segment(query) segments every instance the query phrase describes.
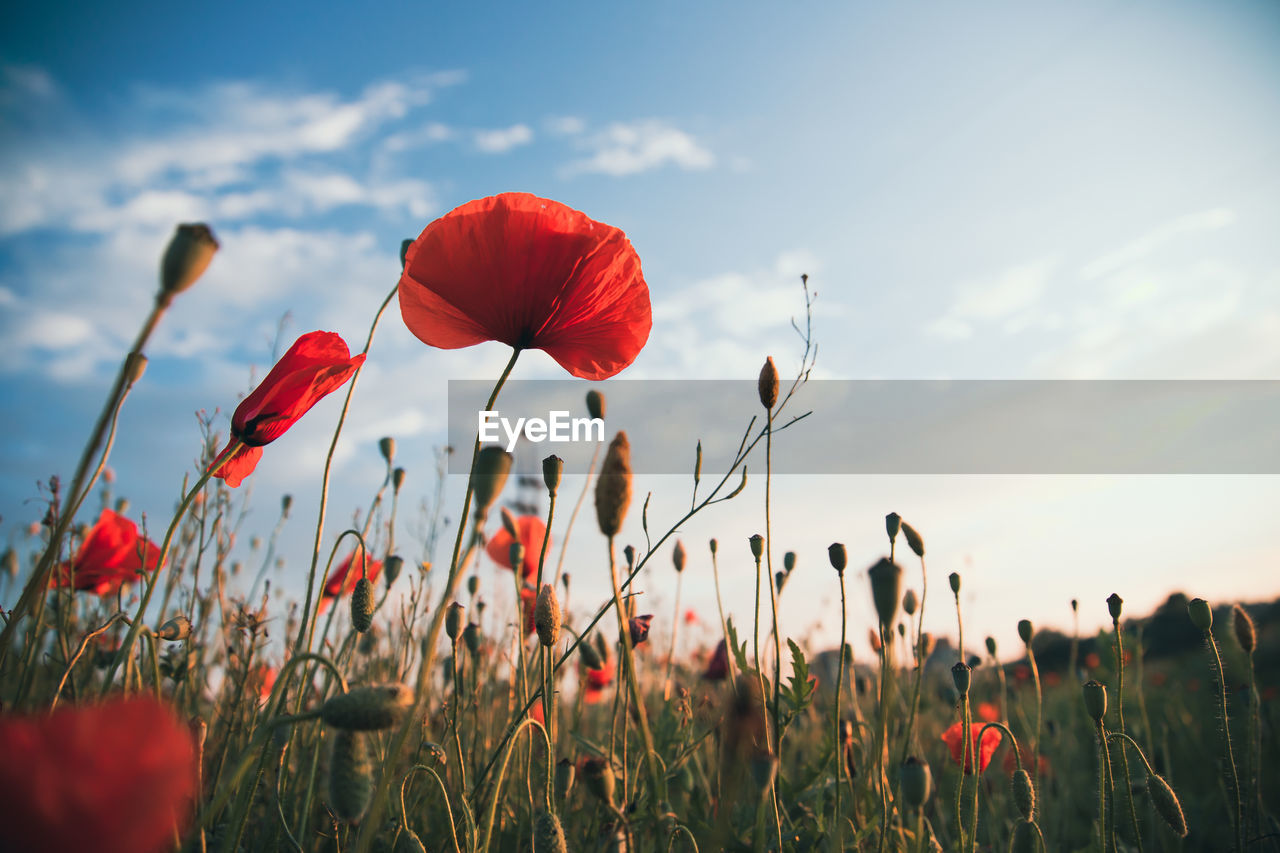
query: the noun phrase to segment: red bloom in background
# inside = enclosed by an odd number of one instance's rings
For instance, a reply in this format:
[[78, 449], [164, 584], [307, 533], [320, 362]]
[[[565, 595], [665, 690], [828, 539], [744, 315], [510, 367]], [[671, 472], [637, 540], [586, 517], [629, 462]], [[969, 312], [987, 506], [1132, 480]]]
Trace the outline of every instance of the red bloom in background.
[[652, 322], [649, 295], [637, 254], [622, 231], [557, 202], [522, 193], [507, 193], [466, 203], [430, 224], [408, 248], [398, 294], [405, 324], [423, 343], [451, 350], [494, 339], [516, 348], [541, 348], [574, 376], [595, 381], [611, 377], [632, 363], [648, 339]]
[[526, 637], [534, 633], [536, 629], [535, 620], [535, 614], [537, 593], [528, 585], [524, 585], [520, 592], [520, 610], [524, 637]]
[[726, 642], [722, 638], [718, 643], [703, 675], [703, 680], [714, 681], [724, 680], [728, 674], [728, 655]]
[[109, 509], [104, 509], [86, 537], [79, 551], [70, 564], [62, 564], [54, 576], [55, 585], [72, 585], [75, 590], [92, 592], [99, 595], [114, 595], [123, 585], [134, 581], [139, 571], [155, 567], [159, 557], [159, 547], [139, 535], [136, 525], [121, 515]]
[[973, 758], [976, 752], [978, 759], [979, 774], [985, 770], [1002, 740], [1003, 735], [999, 729], [991, 728], [982, 736], [979, 749], [979, 735], [982, 729], [982, 723], [971, 724], [971, 737], [973, 742], [966, 756], [963, 746], [963, 731], [961, 722], [956, 722], [941, 734], [941, 739], [948, 745], [954, 761], [959, 765], [963, 760], [965, 775], [973, 775]]
[[[544, 536], [547, 536], [547, 546], [550, 550], [551, 542], [544, 523], [538, 516], [526, 515], [516, 519], [515, 524], [520, 541], [524, 548], [524, 561], [522, 569], [522, 578], [527, 580], [536, 577]], [[500, 566], [511, 569], [510, 547], [515, 541], [504, 525], [488, 542], [486, 550], [490, 558]]]
[[631, 642], [633, 648], [643, 643], [647, 640], [649, 634], [651, 621], [654, 617], [650, 614], [630, 618], [629, 623], [629, 630]]
[[1000, 715], [998, 707], [994, 704], [989, 702], [979, 702], [977, 706], [977, 715], [978, 719], [984, 722], [993, 722], [1000, 721]]
[[197, 768], [194, 744], [189, 731], [169, 708], [148, 695], [130, 699], [116, 699], [98, 706], [66, 707], [51, 715], [0, 718], [0, 823], [6, 849], [67, 853], [156, 853], [172, 849], [175, 825], [180, 832], [186, 824], [195, 790]]
[[327, 606], [331, 601], [351, 592], [359, 579], [363, 577], [361, 564], [356, 562], [358, 558], [363, 558], [364, 568], [370, 581], [376, 580], [382, 568], [382, 562], [365, 557], [363, 548], [358, 545], [329, 576], [326, 580], [322, 592], [322, 606]]
[[691, 609], [687, 609], [684, 615], [684, 621], [686, 625], [696, 624], [698, 621], [698, 616], [695, 610]]
[[257, 388], [240, 403], [232, 418], [231, 439], [242, 441], [244, 445], [222, 465], [214, 476], [224, 479], [229, 487], [236, 487], [254, 470], [262, 452], [261, 447], [277, 439], [322, 398], [343, 385], [365, 361], [365, 354], [351, 356], [345, 341], [336, 333], [317, 331], [302, 335], [275, 365]]
[[[1038, 778], [1042, 777], [1050, 772], [1050, 765], [1047, 757], [1043, 754], [1039, 756], [1038, 769], [1033, 772], [1031, 768], [1033, 756], [1032, 751], [1023, 745], [1019, 745], [1016, 755], [1021, 757], [1023, 767]], [[1007, 750], [1002, 765], [1005, 772], [1012, 775], [1017, 767], [1017, 760], [1014, 749]]]
[[613, 682], [614, 669], [610, 661], [606, 659], [600, 668], [585, 670], [584, 701], [588, 704], [594, 704], [603, 698], [605, 689]]

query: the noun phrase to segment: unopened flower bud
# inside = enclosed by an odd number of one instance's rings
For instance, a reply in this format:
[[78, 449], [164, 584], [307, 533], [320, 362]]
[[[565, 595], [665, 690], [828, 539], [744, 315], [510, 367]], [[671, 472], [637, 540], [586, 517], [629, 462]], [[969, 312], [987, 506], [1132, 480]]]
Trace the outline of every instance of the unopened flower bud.
[[784, 569], [787, 573], [794, 571], [797, 559], [797, 555], [792, 551], [787, 551], [784, 555], [783, 563]]
[[990, 656], [994, 658], [997, 654], [997, 646], [995, 638], [991, 636], [987, 636], [985, 642], [986, 648]]
[[1113, 621], [1118, 621], [1121, 616], [1123, 600], [1118, 594], [1113, 593], [1106, 599], [1109, 612]]
[[406, 472], [403, 467], [397, 467], [393, 470], [392, 479], [393, 490], [396, 492], [400, 491], [404, 483]]
[[335, 728], [356, 731], [370, 731], [387, 729], [395, 725], [412, 704], [414, 699], [412, 690], [404, 684], [392, 683], [388, 684], [357, 687], [328, 699], [321, 708], [321, 717], [325, 723]]
[[780, 570], [780, 571], [775, 572], [774, 578], [777, 592], [780, 594], [787, 576], [785, 572]]
[[1105, 684], [1091, 679], [1083, 685], [1083, 696], [1086, 709], [1090, 717], [1095, 723], [1100, 725], [1105, 717], [1107, 708], [1107, 692]]
[[463, 629], [463, 621], [465, 617], [465, 608], [457, 602], [453, 602], [447, 607], [445, 615], [445, 631], [451, 642], [456, 643]]
[[1023, 619], [1018, 621], [1017, 628], [1019, 636], [1026, 645], [1030, 646], [1034, 633], [1032, 624], [1028, 619]]
[[1073, 612], [1078, 612], [1078, 599], [1073, 598], [1070, 603], [1072, 608]]
[[288, 494], [282, 495], [281, 506], [282, 517], [286, 518], [288, 517], [292, 506], [293, 500], [292, 496]]
[[566, 841], [560, 820], [554, 813], [540, 809], [535, 819], [533, 843], [533, 853], [567, 853]]
[[953, 594], [958, 595], [961, 587], [961, 578], [959, 574], [953, 571], [949, 576], [949, 583]]
[[751, 553], [755, 559], [759, 559], [763, 556], [764, 546], [764, 538], [759, 534], [754, 534], [749, 539], [749, 544]]
[[478, 624], [471, 622], [463, 629], [462, 636], [464, 642], [470, 654], [474, 656], [478, 653], [481, 647], [483, 636], [481, 628]]
[[600, 392], [594, 389], [587, 392], [586, 399], [586, 404], [589, 416], [593, 419], [604, 419], [606, 408], [606, 403], [604, 395]]
[[918, 600], [916, 594], [913, 589], [909, 589], [903, 594], [902, 605], [903, 611], [909, 616], [913, 616], [917, 610], [918, 604]]
[[1233, 606], [1232, 613], [1233, 630], [1240, 646], [1247, 654], [1252, 654], [1256, 647], [1256, 631], [1253, 621], [1244, 608], [1237, 604]]
[[709, 540], [709, 548], [710, 552], [713, 556], [717, 554], [718, 545], [717, 541], [714, 537]]
[[1158, 814], [1165, 820], [1179, 838], [1186, 837], [1188, 831], [1184, 814], [1178, 798], [1172, 788], [1164, 778], [1156, 774], [1151, 774], [1148, 778], [1148, 786], [1153, 805]]
[[881, 625], [887, 627], [893, 624], [901, 594], [900, 588], [902, 571], [901, 567], [886, 558], [882, 558], [868, 570], [874, 603]]
[[509, 547], [509, 558], [511, 566], [518, 568], [524, 565], [526, 549], [521, 541], [515, 539]]
[[609, 761], [603, 758], [588, 758], [583, 762], [581, 776], [581, 780], [591, 794], [607, 805], [612, 806], [616, 782], [613, 769]]
[[558, 797], [563, 800], [567, 799], [572, 790], [575, 778], [575, 765], [566, 758], [557, 762], [554, 775], [554, 789]]
[[1012, 781], [1013, 797], [1016, 806], [1024, 819], [1029, 820], [1033, 817], [1035, 806], [1035, 790], [1030, 777], [1026, 770], [1020, 768], [1015, 771]]
[[551, 455], [542, 460], [542, 468], [544, 481], [550, 496], [554, 497], [557, 493], [563, 474], [564, 460], [555, 455]]
[[589, 670], [596, 670], [600, 669], [605, 665], [601, 655], [592, 643], [583, 641], [578, 644], [579, 653], [583, 666]]
[[172, 642], [183, 640], [190, 636], [192, 627], [190, 622], [185, 616], [179, 615], [165, 622], [156, 633], [159, 639]]
[[679, 573], [683, 572], [686, 562], [686, 553], [682, 541], [677, 540], [672, 553], [673, 564], [676, 571]]
[[971, 667], [967, 664], [962, 662], [958, 662], [952, 667], [951, 671], [955, 687], [962, 697], [967, 695], [969, 691], [971, 680]]
[[188, 289], [198, 280], [208, 267], [219, 245], [209, 226], [201, 223], [179, 225], [164, 252], [160, 267], [160, 299], [167, 305], [175, 295]]
[[895, 512], [890, 512], [885, 518], [886, 531], [891, 545], [896, 541], [896, 538], [901, 529], [901, 518], [899, 514]]
[[147, 357], [139, 352], [130, 352], [126, 358], [125, 370], [124, 370], [126, 385], [131, 386], [137, 383], [141, 379], [145, 372], [148, 362]]
[[342, 729], [335, 734], [330, 767], [329, 791], [330, 807], [335, 815], [344, 821], [355, 822], [364, 814], [372, 800], [373, 794], [372, 763], [369, 756], [365, 735], [358, 731]]
[[598, 524], [602, 534], [608, 537], [614, 537], [619, 533], [631, 500], [632, 488], [632, 474], [629, 442], [625, 431], [620, 431], [610, 444], [597, 481], [595, 500]]
[[388, 555], [384, 561], [383, 570], [386, 586], [389, 589], [402, 572], [404, 559], [396, 555]]
[[350, 599], [352, 627], [358, 632], [363, 633], [369, 630], [372, 625], [375, 607], [373, 583], [365, 576], [355, 582]]
[[477, 575], [473, 575], [468, 578], [467, 584], [467, 588], [469, 595], [474, 597], [477, 593], [479, 588], [479, 579]]
[[512, 455], [496, 445], [488, 445], [481, 448], [478, 455], [472, 480], [474, 500], [474, 517], [478, 520], [484, 519], [505, 485], [512, 463]]
[[931, 772], [928, 764], [913, 756], [902, 766], [900, 777], [902, 792], [907, 804], [915, 808], [920, 808], [930, 795], [931, 787]]
[[916, 556], [922, 558], [925, 553], [925, 549], [922, 537], [909, 523], [902, 522], [901, 528], [905, 539], [909, 547]]
[[388, 465], [392, 464], [395, 455], [396, 445], [394, 438], [390, 437], [384, 437], [379, 440], [379, 450], [382, 456]]
[[845, 546], [841, 543], [834, 543], [829, 546], [828, 550], [829, 560], [833, 568], [839, 573], [843, 573], [847, 566], [847, 552]]
[[534, 621], [539, 640], [543, 646], [554, 647], [559, 640], [561, 629], [561, 612], [552, 584], [544, 584], [539, 591], [535, 605]]
[[1212, 624], [1212, 611], [1208, 602], [1201, 598], [1195, 598], [1188, 602], [1188, 614], [1194, 626], [1203, 632], [1207, 632], [1211, 630]]
[[777, 371], [772, 358], [768, 357], [760, 372], [758, 380], [758, 392], [760, 401], [763, 407], [770, 411], [776, 404], [779, 390], [779, 380]]
[[635, 566], [636, 550], [632, 545], [629, 544], [623, 548], [623, 554], [627, 567], [628, 571], [632, 570]]

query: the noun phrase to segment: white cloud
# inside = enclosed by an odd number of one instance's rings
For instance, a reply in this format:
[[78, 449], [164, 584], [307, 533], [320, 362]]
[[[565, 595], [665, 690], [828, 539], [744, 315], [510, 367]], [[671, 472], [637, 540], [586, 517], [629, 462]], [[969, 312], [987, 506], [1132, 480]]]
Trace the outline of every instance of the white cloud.
[[1152, 229], [1135, 240], [1084, 265], [1080, 272], [1081, 278], [1087, 280], [1098, 278], [1145, 259], [1157, 249], [1175, 239], [1190, 234], [1218, 230], [1232, 225], [1237, 217], [1231, 209], [1216, 208], [1187, 215]]
[[688, 171], [709, 169], [715, 165], [715, 155], [691, 135], [660, 120], [643, 120], [629, 123], [613, 123], [601, 131], [582, 138], [578, 146], [591, 153], [584, 158], [572, 162], [563, 168], [563, 174], [599, 173], [615, 176], [630, 175], [669, 165], [673, 165]]
[[584, 132], [586, 128], [585, 120], [576, 116], [557, 116], [548, 118], [544, 123], [548, 133], [559, 136], [573, 136]]
[[473, 135], [474, 144], [479, 151], [486, 153], [504, 153], [522, 145], [530, 143], [533, 138], [533, 131], [527, 125], [517, 124], [510, 127], [502, 129], [475, 131]]
[[979, 324], [1001, 322], [1000, 327], [1007, 333], [1019, 332], [1030, 324], [1028, 313], [1033, 311], [1043, 296], [1058, 264], [1055, 257], [1047, 257], [1011, 267], [993, 276], [970, 279], [957, 286], [955, 300], [945, 313], [926, 324], [925, 335], [948, 341], [958, 341], [970, 338]]

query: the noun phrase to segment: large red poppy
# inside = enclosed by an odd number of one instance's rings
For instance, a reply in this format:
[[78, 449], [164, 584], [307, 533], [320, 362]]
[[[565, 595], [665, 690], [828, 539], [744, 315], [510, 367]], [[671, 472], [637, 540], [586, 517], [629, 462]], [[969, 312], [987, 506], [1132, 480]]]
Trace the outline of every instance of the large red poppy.
[[322, 398], [343, 385], [365, 361], [365, 354], [351, 356], [347, 344], [339, 335], [331, 332], [316, 331], [301, 336], [276, 364], [256, 389], [239, 404], [232, 418], [231, 439], [241, 441], [244, 445], [222, 465], [214, 476], [223, 478], [229, 487], [236, 487], [254, 470], [262, 452], [261, 447], [277, 439]]
[[[521, 543], [524, 547], [524, 560], [522, 568], [522, 579], [531, 579], [536, 577], [544, 536], [547, 537], [547, 548], [551, 546], [550, 538], [547, 536], [545, 524], [538, 516], [526, 515], [515, 519], [515, 526]], [[511, 569], [510, 549], [515, 540], [503, 525], [485, 547], [490, 558], [499, 565]]]
[[101, 595], [115, 595], [123, 584], [133, 583], [140, 571], [155, 568], [160, 552], [155, 544], [140, 536], [134, 523], [110, 509], [104, 509], [86, 537], [74, 560], [60, 566], [54, 577], [55, 585], [72, 585], [75, 590], [88, 591]]
[[513, 347], [543, 349], [574, 376], [595, 381], [611, 377], [632, 363], [648, 339], [652, 321], [649, 295], [637, 254], [622, 231], [557, 202], [522, 193], [507, 193], [466, 203], [430, 224], [408, 248], [398, 291], [404, 324], [424, 343], [451, 350], [495, 339]]
[[362, 564], [356, 562], [358, 558], [363, 558], [363, 568], [371, 582], [377, 579], [383, 565], [382, 561], [364, 558], [364, 549], [358, 546], [332, 572], [325, 581], [322, 592], [322, 599], [325, 607], [333, 600], [351, 592], [359, 580], [366, 575], [362, 573]]
[[963, 760], [965, 775], [972, 775], [974, 754], [978, 757], [978, 773], [985, 771], [993, 755], [1000, 745], [1003, 735], [998, 728], [989, 728], [981, 737], [981, 743], [979, 748], [979, 736], [983, 727], [982, 723], [976, 722], [971, 725], [971, 734], [972, 744], [965, 755], [962, 722], [956, 722], [941, 734], [941, 738], [948, 746], [955, 762], [960, 765]]
[[118, 699], [96, 706], [62, 708], [51, 715], [0, 718], [0, 833], [5, 849], [73, 853], [90, 850], [100, 853], [154, 853], [172, 848], [175, 828], [181, 831], [186, 824], [196, 783], [196, 752], [190, 732], [167, 706], [148, 695], [130, 699]]

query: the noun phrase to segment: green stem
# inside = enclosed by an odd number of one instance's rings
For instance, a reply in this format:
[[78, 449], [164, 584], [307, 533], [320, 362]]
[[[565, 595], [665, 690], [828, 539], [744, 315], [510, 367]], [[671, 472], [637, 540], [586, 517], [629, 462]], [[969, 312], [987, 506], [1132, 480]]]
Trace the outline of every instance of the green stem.
[[841, 635], [838, 665], [833, 707], [833, 724], [834, 734], [833, 749], [836, 767], [836, 775], [834, 821], [836, 829], [837, 851], [843, 851], [843, 820], [841, 812], [841, 796], [843, 763], [841, 705], [841, 696], [843, 684], [845, 652], [847, 641], [847, 618], [846, 589], [843, 571], [838, 571], [841, 596]]
[[[1116, 648], [1117, 684], [1117, 697], [1116, 710], [1119, 732], [1125, 732], [1124, 713], [1124, 675], [1125, 667], [1122, 630], [1118, 619], [1113, 619], [1113, 626]], [[1135, 840], [1141, 853], [1142, 847], [1141, 835], [1133, 799], [1133, 788], [1126, 750], [1121, 749], [1121, 764], [1125, 781], [1124, 791], [1131, 825]], [[1037, 736], [1036, 752], [1038, 758], [1039, 748], [1039, 741]]]
[[1230, 735], [1224, 672], [1217, 645], [1211, 629], [1204, 632], [1214, 657], [1215, 671], [1218, 683], [1224, 742], [1234, 801], [1234, 812], [1233, 825], [1236, 841], [1236, 850], [1245, 851], [1242, 812], [1242, 805], [1239, 778]]

